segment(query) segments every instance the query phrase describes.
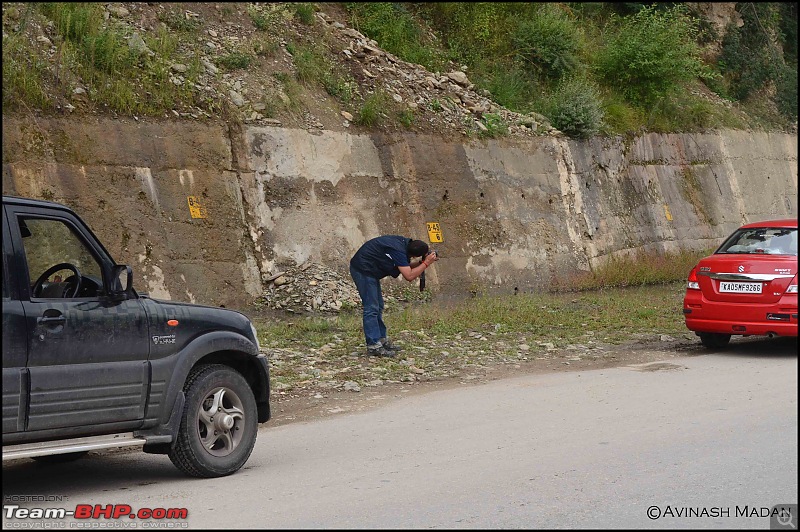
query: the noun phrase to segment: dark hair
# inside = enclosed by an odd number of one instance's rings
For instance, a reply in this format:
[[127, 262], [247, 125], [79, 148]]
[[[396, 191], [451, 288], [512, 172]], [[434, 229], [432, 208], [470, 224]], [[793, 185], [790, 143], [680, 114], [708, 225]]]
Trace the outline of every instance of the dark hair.
[[409, 243], [407, 247], [407, 253], [409, 257], [424, 257], [428, 253], [429, 249], [428, 244], [423, 241], [419, 240], [414, 240], [412, 239]]

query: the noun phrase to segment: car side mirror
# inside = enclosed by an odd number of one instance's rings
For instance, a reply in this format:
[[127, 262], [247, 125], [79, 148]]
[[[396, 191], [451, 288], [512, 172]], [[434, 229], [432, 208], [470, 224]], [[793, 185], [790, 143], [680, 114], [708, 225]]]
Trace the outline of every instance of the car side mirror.
[[111, 271], [111, 276], [108, 283], [107, 292], [112, 299], [117, 300], [123, 300], [132, 297], [133, 293], [133, 279], [132, 268], [128, 265], [115, 265]]

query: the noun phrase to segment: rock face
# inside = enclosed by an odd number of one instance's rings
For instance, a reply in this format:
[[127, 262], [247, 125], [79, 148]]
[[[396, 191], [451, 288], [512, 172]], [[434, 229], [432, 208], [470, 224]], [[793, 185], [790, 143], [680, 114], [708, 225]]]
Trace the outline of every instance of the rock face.
[[[38, 119], [35, 128], [27, 119], [3, 116], [3, 193], [57, 200], [78, 209], [118, 262], [133, 265], [136, 286], [156, 297], [235, 307], [255, 303], [301, 311], [334, 312], [336, 307], [357, 301], [348, 273], [348, 259], [365, 240], [385, 233], [428, 239], [426, 222], [439, 222], [444, 241], [434, 244], [442, 258], [427, 273], [428, 292], [440, 295], [540, 290], [613, 257], [643, 251], [698, 250], [712, 248], [743, 222], [797, 215], [797, 135], [728, 131], [711, 134], [644, 135], [640, 137], [573, 141], [549, 137], [461, 141], [426, 135], [371, 135], [265, 126], [236, 129], [223, 124], [201, 124], [194, 121], [156, 123], [107, 119]], [[387, 278], [386, 288], [417, 291], [413, 284]], [[204, 215], [193, 218], [189, 197]]]

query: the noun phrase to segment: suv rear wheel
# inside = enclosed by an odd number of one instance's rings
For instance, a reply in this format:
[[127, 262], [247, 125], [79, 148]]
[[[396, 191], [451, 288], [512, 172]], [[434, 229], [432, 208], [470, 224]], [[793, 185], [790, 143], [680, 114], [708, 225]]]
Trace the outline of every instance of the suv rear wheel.
[[242, 467], [251, 454], [257, 435], [257, 409], [253, 392], [245, 380], [239, 373], [227, 366], [219, 364], [197, 366], [191, 371], [184, 386], [186, 399], [179, 432], [176, 441], [168, 454], [174, 465], [188, 475], [199, 477], [218, 477], [232, 474]]
[[728, 345], [731, 337], [731, 334], [711, 333], [699, 333], [699, 335], [702, 345], [707, 348], [714, 349], [722, 348]]

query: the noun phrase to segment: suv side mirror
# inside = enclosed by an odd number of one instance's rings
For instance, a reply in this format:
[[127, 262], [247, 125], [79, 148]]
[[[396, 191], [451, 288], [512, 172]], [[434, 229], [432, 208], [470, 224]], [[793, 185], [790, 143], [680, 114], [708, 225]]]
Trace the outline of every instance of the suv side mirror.
[[111, 271], [111, 276], [107, 284], [106, 291], [112, 299], [119, 300], [128, 299], [133, 293], [133, 279], [132, 268], [128, 265], [115, 265]]

